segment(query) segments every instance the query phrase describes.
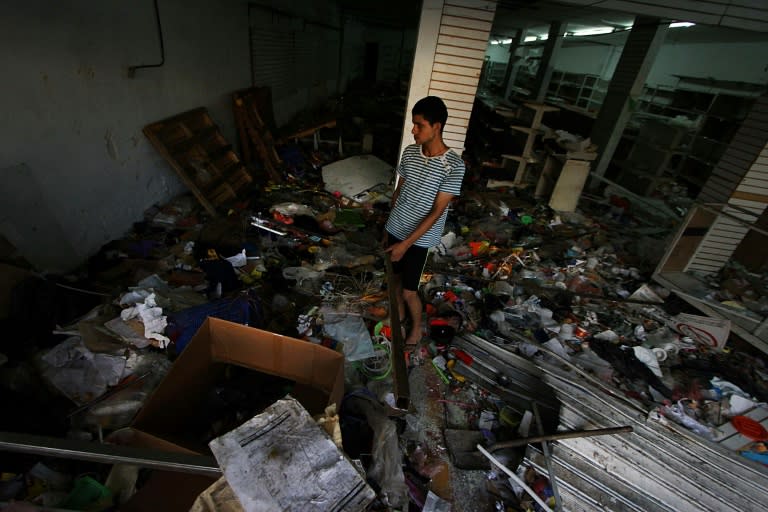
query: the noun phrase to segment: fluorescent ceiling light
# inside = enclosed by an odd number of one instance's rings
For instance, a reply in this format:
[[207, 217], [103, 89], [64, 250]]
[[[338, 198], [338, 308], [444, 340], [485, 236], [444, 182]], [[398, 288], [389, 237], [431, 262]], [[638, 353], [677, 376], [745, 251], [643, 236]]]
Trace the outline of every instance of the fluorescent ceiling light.
[[511, 44], [512, 40], [513, 39], [504, 39], [502, 40], [494, 40], [489, 44], [496, 45]]
[[673, 28], [688, 27], [695, 26], [695, 23], [689, 22], [674, 22], [669, 24], [669, 28]]
[[537, 40], [538, 39], [537, 36], [527, 36], [524, 38], [524, 42], [532, 42]]
[[614, 27], [595, 27], [591, 28], [572, 32], [572, 36], [584, 36], [597, 35], [611, 33], [614, 31]]

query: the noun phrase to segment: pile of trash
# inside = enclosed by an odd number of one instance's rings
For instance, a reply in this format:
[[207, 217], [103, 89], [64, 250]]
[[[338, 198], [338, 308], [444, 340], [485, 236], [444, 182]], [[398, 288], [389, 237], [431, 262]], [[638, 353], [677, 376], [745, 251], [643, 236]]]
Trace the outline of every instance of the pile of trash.
[[[227, 217], [208, 219], [187, 196], [152, 210], [125, 238], [109, 243], [80, 270], [77, 281], [36, 277], [63, 291], [92, 298], [54, 328], [34, 352], [10, 351], [0, 369], [3, 387], [23, 396], [19, 382], [36, 383], [62, 399], [65, 419], [33, 432], [89, 441], [108, 441], [124, 428], [142, 429], [187, 451], [215, 454], [226, 479], [202, 487], [217, 496], [223, 484], [242, 500], [283, 499], [270, 482], [257, 492], [241, 484], [242, 473], [264, 453], [236, 448], [231, 439], [244, 439], [282, 415], [296, 419], [291, 428], [306, 429], [310, 414], [329, 428], [310, 449], [344, 462], [322, 474], [340, 484], [327, 492], [358, 492], [358, 499], [343, 510], [407, 509], [409, 501], [425, 511], [446, 510], [446, 499], [433, 488], [446, 456], [459, 469], [490, 471], [488, 501], [522, 510], [552, 505], [555, 495], [549, 478], [522, 463], [522, 454], [501, 445], [558, 432], [560, 398], [539, 380], [539, 364], [573, 368], [643, 407], [654, 422], [674, 422], [714, 443], [733, 437], [730, 424], [740, 432], [760, 428], [768, 391], [768, 370], [762, 357], [730, 341], [728, 325], [703, 316], [648, 280], [670, 232], [650, 232], [632, 221], [631, 212], [600, 204], [588, 212], [564, 214], [502, 194], [469, 191], [452, 206], [445, 236], [430, 258], [420, 291], [425, 307], [422, 344], [405, 348], [407, 374], [396, 375], [397, 334], [392, 329], [381, 235], [387, 212], [381, 186], [351, 197], [322, 190], [283, 186], [271, 188]], [[445, 441], [424, 435], [424, 411], [399, 407], [396, 380], [411, 376], [435, 383], [430, 400], [446, 412], [439, 430]], [[25, 499], [49, 506], [65, 507], [67, 496], [57, 501], [30, 482], [29, 475], [54, 470], [19, 464], [1, 469], [28, 483], [20, 486], [4, 485], [0, 500]], [[149, 413], [163, 410], [158, 395], [185, 403], [197, 396], [195, 420], [187, 419], [186, 439]], [[294, 471], [286, 444], [262, 445], [277, 469]], [[731, 449], [765, 463], [765, 446], [751, 439]], [[223, 346], [222, 336], [234, 339], [258, 331], [259, 356], [237, 342]], [[117, 493], [126, 504], [141, 490], [141, 478]], [[182, 375], [197, 376], [198, 383], [168, 389]], [[756, 296], [750, 304], [762, 311], [764, 299]], [[296, 478], [312, 479], [318, 475], [308, 469]], [[324, 360], [322, 368], [295, 362]], [[7, 420], [2, 430], [19, 428]], [[280, 359], [290, 353], [293, 366]]]

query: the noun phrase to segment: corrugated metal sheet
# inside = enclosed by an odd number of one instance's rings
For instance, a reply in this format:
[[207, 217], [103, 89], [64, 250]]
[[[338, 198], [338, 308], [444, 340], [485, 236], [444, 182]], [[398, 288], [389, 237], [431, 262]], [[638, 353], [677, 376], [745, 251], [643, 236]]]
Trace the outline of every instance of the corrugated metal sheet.
[[252, 70], [252, 83], [256, 86], [271, 86], [273, 98], [277, 99], [291, 95], [299, 88], [305, 88], [309, 84], [323, 84], [335, 81], [338, 73], [340, 34], [339, 30], [306, 21], [302, 17], [275, 13], [264, 7], [252, 6], [250, 18]]
[[[550, 364], [539, 362], [539, 367], [545, 372], [544, 382], [553, 388], [561, 402], [560, 428], [565, 429], [589, 429], [631, 425], [634, 433], [563, 440], [553, 446], [554, 471], [565, 511], [571, 512], [603, 510], [612, 511], [660, 511], [683, 512], [718, 511], [763, 511], [768, 500], [768, 468], [746, 459], [716, 443], [706, 440], [681, 426], [652, 419], [644, 405], [631, 399], [617, 396], [614, 389], [566, 364]], [[530, 449], [528, 461], [542, 474], [546, 473], [543, 455]]]

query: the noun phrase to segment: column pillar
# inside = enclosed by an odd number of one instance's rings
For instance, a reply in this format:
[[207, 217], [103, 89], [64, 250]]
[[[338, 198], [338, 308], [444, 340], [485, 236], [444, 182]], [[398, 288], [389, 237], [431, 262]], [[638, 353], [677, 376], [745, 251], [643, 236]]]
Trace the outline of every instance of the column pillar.
[[[590, 135], [592, 140], [598, 147], [599, 156], [593, 168], [594, 173], [601, 176], [605, 174], [625, 127], [631, 116], [642, 93], [646, 79], [664, 40], [668, 28], [667, 24], [656, 18], [637, 16], [613, 75], [603, 103]], [[591, 187], [595, 187], [598, 180], [592, 180]]]
[[496, 1], [452, 0], [449, 4], [441, 0], [423, 0], [422, 7], [401, 141], [401, 150], [413, 142], [411, 132], [412, 125], [410, 112], [416, 102], [427, 95], [440, 96], [448, 107], [449, 118], [443, 130], [443, 137], [447, 145], [460, 154], [464, 148], [465, 139], [487, 47], [496, 7]]
[[561, 47], [565, 31], [567, 25], [560, 22], [553, 22], [550, 26], [548, 36], [532, 92], [535, 102], [540, 103], [544, 102], [551, 78], [553, 70], [552, 63], [558, 54]]

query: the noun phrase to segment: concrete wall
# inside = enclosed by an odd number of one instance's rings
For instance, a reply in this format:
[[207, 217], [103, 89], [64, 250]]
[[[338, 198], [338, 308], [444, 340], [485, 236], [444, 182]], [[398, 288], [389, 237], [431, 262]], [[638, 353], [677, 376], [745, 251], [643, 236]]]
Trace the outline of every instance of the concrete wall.
[[0, 168], [4, 180], [0, 195], [0, 230], [28, 259], [42, 269], [57, 271], [68, 269], [84, 260], [106, 242], [123, 234], [147, 207], [185, 190], [168, 165], [152, 148], [141, 131], [146, 124], [200, 106], [206, 106], [229, 140], [236, 141], [229, 92], [250, 85], [249, 69], [247, 4], [246, 0], [160, 0], [159, 5], [165, 40], [166, 62], [161, 68], [140, 69], [133, 80], [126, 75], [127, 66], [159, 62], [160, 54], [152, 0], [129, 2], [29, 0], [5, 4], [0, 22], [3, 44], [0, 54], [4, 93], [0, 97]]
[[375, 43], [379, 45], [377, 80], [390, 82], [409, 76], [412, 68], [413, 55], [416, 43], [416, 29], [397, 29], [380, 26], [376, 27], [367, 26], [358, 21], [350, 19], [345, 22], [344, 40], [343, 71], [342, 75], [347, 81], [362, 78], [364, 74], [366, 43]]

